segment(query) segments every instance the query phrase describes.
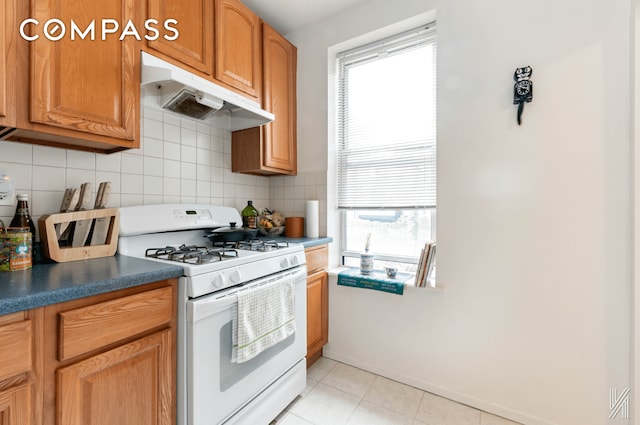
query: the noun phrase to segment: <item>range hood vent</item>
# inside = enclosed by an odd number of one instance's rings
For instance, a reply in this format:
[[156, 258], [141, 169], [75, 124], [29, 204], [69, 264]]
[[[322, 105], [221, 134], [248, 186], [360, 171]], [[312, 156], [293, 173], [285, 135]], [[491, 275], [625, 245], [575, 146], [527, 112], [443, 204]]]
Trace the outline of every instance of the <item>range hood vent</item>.
[[179, 114], [202, 120], [213, 118], [222, 123], [228, 130], [233, 131], [260, 126], [274, 120], [274, 115], [260, 108], [259, 104], [234, 92], [142, 51], [141, 82], [141, 93], [145, 105], [164, 109]]
[[170, 83], [159, 88], [162, 97], [161, 106], [163, 109], [167, 109], [176, 113], [203, 120], [222, 109], [224, 105], [224, 101], [218, 98], [206, 95], [202, 92], [191, 90], [185, 86], [171, 87], [177, 85], [174, 83]]

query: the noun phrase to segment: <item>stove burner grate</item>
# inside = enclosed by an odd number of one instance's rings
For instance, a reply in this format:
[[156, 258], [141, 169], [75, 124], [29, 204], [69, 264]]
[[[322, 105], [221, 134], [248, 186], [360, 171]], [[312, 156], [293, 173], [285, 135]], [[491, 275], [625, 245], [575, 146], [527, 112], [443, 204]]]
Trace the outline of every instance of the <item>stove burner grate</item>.
[[225, 247], [214, 247], [212, 248], [203, 246], [187, 245], [183, 245], [176, 247], [169, 246], [162, 248], [150, 248], [145, 251], [145, 257], [174, 261], [193, 264], [202, 264], [221, 261], [227, 258], [238, 257], [237, 250]]
[[173, 253], [177, 251], [177, 248], [170, 246], [162, 248], [152, 248], [146, 249], [145, 253], [145, 257], [154, 258], [167, 259]]
[[289, 245], [287, 241], [266, 240], [262, 239], [250, 239], [252, 240], [237, 241], [235, 248], [245, 250], [265, 252], [266, 251], [270, 251], [288, 247]]

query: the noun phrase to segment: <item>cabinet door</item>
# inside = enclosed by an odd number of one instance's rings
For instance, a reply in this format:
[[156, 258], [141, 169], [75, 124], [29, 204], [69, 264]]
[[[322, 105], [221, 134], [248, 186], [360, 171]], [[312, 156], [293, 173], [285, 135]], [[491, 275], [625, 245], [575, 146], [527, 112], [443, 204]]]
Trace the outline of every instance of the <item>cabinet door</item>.
[[[106, 35], [106, 40], [102, 42], [102, 19], [113, 19], [123, 27], [130, 20], [135, 21], [135, 0], [120, 0], [96, 2], [79, 2], [75, 0], [31, 0], [31, 16], [42, 24], [32, 27], [39, 38], [30, 43], [30, 122], [48, 125], [52, 134], [56, 134], [54, 127], [105, 136], [115, 139], [135, 141], [139, 125], [139, 74], [137, 40], [131, 36], [119, 41], [120, 31]], [[66, 24], [66, 35], [58, 41], [50, 41], [43, 34], [44, 25], [53, 16]], [[71, 40], [71, 24], [73, 20], [82, 30], [95, 20], [95, 40], [90, 40], [90, 34], [83, 40]], [[61, 35], [59, 29], [54, 35]]]
[[307, 363], [308, 365], [320, 357], [322, 348], [328, 341], [328, 281], [326, 272], [322, 271], [311, 275], [307, 278]]
[[265, 109], [275, 114], [275, 120], [263, 126], [265, 133], [263, 141], [263, 162], [266, 167], [282, 170], [286, 174], [296, 174], [297, 170], [296, 121], [296, 78], [297, 52], [295, 47], [269, 26], [263, 23], [263, 71], [264, 97], [263, 102]]
[[174, 40], [167, 40], [162, 36], [155, 40], [149, 41], [148, 45], [155, 50], [164, 54], [190, 67], [207, 75], [212, 75], [213, 67], [213, 0], [148, 0], [148, 18], [159, 20], [159, 28], [166, 19], [176, 19], [179, 23], [173, 26], [179, 30], [179, 37]]
[[[15, 68], [16, 64], [15, 55], [15, 46], [17, 39], [17, 33], [15, 30], [15, 25], [16, 17], [14, 0], [5, 0], [0, 7], [0, 126], [15, 127], [16, 118], [15, 113], [16, 98], [15, 97]], [[4, 132], [0, 129], [0, 136]]]
[[[30, 423], [30, 412], [31, 386], [28, 376], [32, 368], [32, 354], [33, 350], [32, 329], [32, 320], [21, 320], [16, 322], [0, 326], [0, 425], [21, 425]], [[16, 383], [21, 385], [13, 387]], [[15, 317], [20, 315], [12, 315]]]
[[243, 92], [256, 99], [260, 98], [262, 83], [262, 69], [261, 30], [259, 17], [237, 0], [217, 0], [215, 21], [216, 25], [215, 34], [215, 78]]
[[37, 404], [41, 401], [42, 393], [41, 368], [42, 364], [41, 349], [37, 344], [40, 340], [42, 319], [42, 309], [36, 309], [5, 315], [0, 315], [0, 425], [37, 425], [42, 424], [42, 408]]
[[122, 424], [169, 425], [174, 423], [175, 415], [172, 392], [175, 382], [172, 372], [173, 359], [171, 347], [171, 331], [165, 330], [140, 339], [72, 365], [58, 370], [56, 374], [58, 391], [57, 410], [58, 425], [105, 425]]
[[0, 424], [5, 425], [28, 425], [32, 423], [30, 415], [31, 409], [30, 404], [31, 392], [30, 394], [31, 385], [24, 385], [19, 387], [3, 391], [0, 391]]

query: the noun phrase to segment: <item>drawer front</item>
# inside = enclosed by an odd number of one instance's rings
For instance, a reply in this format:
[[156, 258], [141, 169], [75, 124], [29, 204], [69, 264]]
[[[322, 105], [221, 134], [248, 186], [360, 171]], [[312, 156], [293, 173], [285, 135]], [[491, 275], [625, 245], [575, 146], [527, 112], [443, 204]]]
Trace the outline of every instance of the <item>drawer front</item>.
[[32, 359], [32, 324], [31, 320], [26, 320], [1, 326], [0, 327], [0, 381], [27, 372], [31, 369]]
[[328, 266], [328, 249], [327, 245], [321, 245], [305, 249], [305, 252], [307, 264], [308, 274], [311, 274], [320, 270], [326, 270]]
[[59, 313], [59, 360], [63, 361], [144, 332], [170, 323], [173, 316], [173, 287], [165, 287], [81, 308]]

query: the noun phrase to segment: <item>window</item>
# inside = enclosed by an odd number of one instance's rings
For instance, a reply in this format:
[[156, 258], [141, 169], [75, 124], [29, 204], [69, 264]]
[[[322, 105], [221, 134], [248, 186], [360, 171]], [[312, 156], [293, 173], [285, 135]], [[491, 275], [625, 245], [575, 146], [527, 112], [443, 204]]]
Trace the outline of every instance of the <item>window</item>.
[[[436, 57], [435, 24], [430, 24], [338, 54], [338, 141], [337, 152], [338, 208], [342, 210], [342, 255], [346, 265], [356, 265], [368, 234], [371, 234], [371, 248], [377, 259], [394, 263], [405, 270], [414, 270], [424, 243], [435, 238], [436, 174]], [[377, 263], [377, 269], [385, 264]]]

